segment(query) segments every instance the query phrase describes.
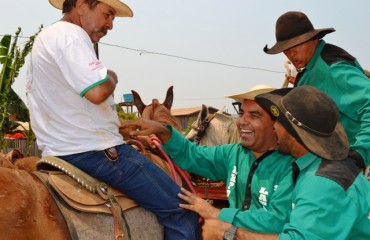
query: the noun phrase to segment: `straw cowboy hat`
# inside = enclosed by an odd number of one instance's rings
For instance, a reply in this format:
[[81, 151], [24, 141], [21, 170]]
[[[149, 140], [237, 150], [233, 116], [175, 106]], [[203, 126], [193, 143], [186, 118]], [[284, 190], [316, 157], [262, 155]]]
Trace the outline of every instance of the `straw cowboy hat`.
[[298, 140], [310, 150], [314, 154], [328, 160], [342, 160], [346, 158], [349, 152], [349, 145], [347, 136], [342, 125], [339, 120], [339, 114], [338, 109], [334, 101], [327, 95], [319, 89], [309, 86], [298, 86], [300, 87], [280, 89], [267, 93], [256, 96], [256, 102], [260, 104], [264, 109], [272, 114], [286, 129], [292, 136], [298, 135]]
[[[133, 17], [133, 13], [129, 6], [119, 0], [100, 0], [98, 1], [108, 5], [115, 9], [116, 13], [115, 16], [118, 17]], [[49, 0], [49, 3], [53, 6], [58, 9], [63, 10], [63, 2], [64, 4], [65, 0]]]
[[234, 99], [234, 100], [242, 102], [245, 99], [251, 100], [255, 100], [255, 97], [260, 94], [270, 92], [276, 89], [276, 88], [273, 87], [268, 85], [257, 85], [246, 91], [248, 92], [233, 95], [225, 96], [225, 97]]
[[276, 33], [275, 31], [276, 39], [276, 44], [272, 48], [268, 48], [267, 45], [263, 49], [265, 53], [270, 54], [276, 54], [315, 38], [320, 39], [326, 35], [336, 30], [332, 28], [314, 29], [313, 25], [308, 18], [304, 13], [295, 11], [291, 11], [284, 14], [279, 17], [276, 23]]

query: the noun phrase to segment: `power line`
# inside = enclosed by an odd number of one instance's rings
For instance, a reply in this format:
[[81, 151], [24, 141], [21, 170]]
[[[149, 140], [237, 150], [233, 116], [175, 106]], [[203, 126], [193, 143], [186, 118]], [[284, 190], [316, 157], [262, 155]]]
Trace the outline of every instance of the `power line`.
[[187, 60], [190, 61], [206, 63], [215, 64], [230, 67], [246, 69], [257, 70], [269, 72], [278, 73], [284, 73], [284, 72], [272, 70], [261, 68], [245, 66], [240, 66], [229, 64], [217, 62], [206, 60], [202, 60], [189, 58], [175, 55], [163, 53], [148, 51], [141, 49], [136, 49], [123, 46], [99, 42], [99, 44], [115, 47], [124, 49], [132, 51], [138, 52], [141, 54], [139, 55], [146, 54], [150, 54], [163, 56], [170, 57]]
[[[214, 64], [229, 67], [237, 68], [242, 69], [246, 69], [262, 71], [276, 73], [284, 73], [286, 72], [272, 70], [268, 69], [255, 67], [245, 66], [241, 66], [224, 63], [207, 60], [203, 60], [190, 58], [171, 54], [156, 52], [139, 49], [132, 48], [119, 45], [112, 44], [100, 42], [98, 43], [106, 46], [115, 47], [132, 51], [139, 52], [140, 55], [149, 54], [157, 55], [162, 56], [169, 57], [186, 60], [189, 61], [205, 63]], [[20, 37], [18, 38], [30, 38], [28, 37], [18, 36]], [[1, 36], [3, 37], [5, 35], [0, 35]]]

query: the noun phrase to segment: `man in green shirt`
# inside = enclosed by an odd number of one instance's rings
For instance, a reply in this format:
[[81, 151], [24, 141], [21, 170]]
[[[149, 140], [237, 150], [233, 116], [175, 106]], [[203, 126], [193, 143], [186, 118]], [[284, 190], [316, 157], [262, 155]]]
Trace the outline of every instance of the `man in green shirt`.
[[[370, 239], [370, 185], [364, 176], [359, 171], [352, 160], [347, 157], [349, 143], [342, 125], [339, 120], [339, 113], [335, 103], [331, 98], [319, 89], [309, 86], [300, 86], [292, 89], [281, 89], [256, 96], [256, 100], [265, 110], [270, 112], [277, 119], [274, 126], [278, 139], [280, 152], [291, 154], [296, 160], [292, 169], [299, 169], [294, 176], [295, 184], [292, 196], [293, 209], [292, 209], [289, 222], [284, 227], [280, 234], [264, 234], [238, 229], [236, 234], [237, 238], [243, 240], [297, 239], [323, 240], [332, 239], [341, 240], [347, 239], [366, 240]], [[221, 239], [226, 229], [230, 228], [230, 224], [214, 220], [207, 220], [203, 228], [203, 239]]]
[[344, 50], [334, 45], [326, 43], [322, 38], [327, 34], [334, 32], [335, 28], [329, 28], [315, 29], [309, 19], [304, 13], [292, 11], [284, 14], [279, 17], [276, 23], [276, 44], [270, 48], [265, 45], [264, 52], [268, 54], [277, 54], [283, 52], [298, 71], [294, 85], [296, 86], [309, 85], [320, 89], [330, 96], [335, 102], [339, 110], [341, 123], [343, 124], [350, 144], [349, 156], [362, 171], [368, 166], [370, 166], [370, 82], [359, 62], [354, 57]]
[[[227, 193], [230, 208], [217, 209], [204, 200], [198, 197], [196, 209], [190, 209], [196, 211], [205, 219], [211, 218], [224, 220], [237, 226], [261, 232], [276, 233], [281, 232], [283, 226], [289, 219], [291, 208], [291, 194], [293, 187], [291, 172], [291, 164], [293, 160], [292, 156], [280, 154], [276, 149], [277, 139], [273, 127], [274, 121], [272, 117], [255, 102], [254, 97], [258, 94], [271, 91], [272, 87], [257, 87], [245, 93], [231, 96], [230, 97], [242, 102], [237, 123], [241, 138], [240, 143], [207, 147], [198, 145], [184, 138], [180, 133], [170, 126], [164, 126], [156, 122], [143, 119], [127, 122], [122, 125], [122, 130], [131, 128], [136, 129], [140, 127], [141, 131], [131, 131], [130, 135], [134, 138], [141, 135], [157, 134], [163, 144], [163, 148], [180, 167], [186, 170], [213, 180], [221, 180], [226, 183]], [[182, 193], [179, 197], [186, 197]], [[181, 207], [187, 208], [186, 204]]]

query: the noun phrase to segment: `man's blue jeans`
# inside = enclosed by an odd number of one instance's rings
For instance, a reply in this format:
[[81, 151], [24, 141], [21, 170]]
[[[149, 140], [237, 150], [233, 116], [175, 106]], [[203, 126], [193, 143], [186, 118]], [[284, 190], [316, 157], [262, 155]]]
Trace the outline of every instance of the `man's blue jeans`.
[[180, 191], [179, 187], [169, 176], [153, 163], [147, 159], [130, 145], [124, 144], [115, 147], [119, 155], [118, 160], [113, 162], [106, 157], [104, 151], [93, 151], [65, 156], [58, 156], [90, 175], [120, 190], [144, 208], [154, 213], [161, 225], [164, 226], [166, 240], [183, 240], [200, 239], [200, 227], [198, 223], [199, 216], [195, 213], [179, 207], [179, 203], [184, 202], [176, 196]]

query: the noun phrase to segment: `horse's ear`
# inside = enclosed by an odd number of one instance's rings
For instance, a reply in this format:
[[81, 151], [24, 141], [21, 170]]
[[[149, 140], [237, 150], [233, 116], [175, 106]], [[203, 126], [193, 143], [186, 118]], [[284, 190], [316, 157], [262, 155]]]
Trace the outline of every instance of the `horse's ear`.
[[174, 98], [173, 91], [173, 86], [170, 86], [167, 91], [166, 97], [163, 103], [163, 104], [166, 108], [170, 110], [172, 106], [173, 102], [173, 96]]
[[146, 106], [143, 102], [140, 96], [136, 91], [132, 90], [131, 91], [133, 95], [133, 97], [134, 103], [138, 110], [140, 114], [141, 115], [146, 107]]
[[217, 111], [217, 113], [222, 114], [223, 114], [223, 113], [225, 110], [226, 106], [223, 107]]
[[202, 103], [202, 107], [200, 115], [201, 117], [201, 121], [202, 121], [207, 118], [209, 112], [207, 106], [203, 104]]

